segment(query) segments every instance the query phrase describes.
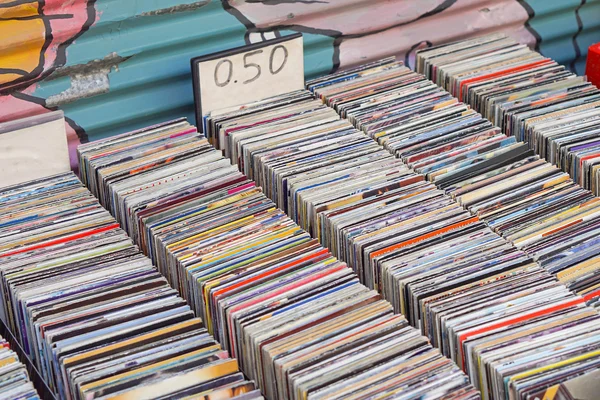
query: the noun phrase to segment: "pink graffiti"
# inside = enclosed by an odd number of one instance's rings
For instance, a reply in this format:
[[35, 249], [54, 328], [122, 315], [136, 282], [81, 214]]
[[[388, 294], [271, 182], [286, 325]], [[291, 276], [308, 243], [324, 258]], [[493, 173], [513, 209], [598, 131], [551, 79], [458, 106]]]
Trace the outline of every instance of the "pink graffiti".
[[465, 37], [498, 31], [505, 32], [521, 42], [530, 45], [535, 44], [535, 37], [524, 27], [529, 17], [526, 9], [517, 0], [367, 0], [345, 0], [301, 1], [271, 0], [261, 1], [231, 0], [227, 3], [243, 19], [253, 24], [257, 31], [288, 29], [328, 35], [337, 38], [337, 55], [340, 66], [344, 67], [391, 55], [404, 59], [409, 52], [423, 43], [438, 44], [461, 39]]

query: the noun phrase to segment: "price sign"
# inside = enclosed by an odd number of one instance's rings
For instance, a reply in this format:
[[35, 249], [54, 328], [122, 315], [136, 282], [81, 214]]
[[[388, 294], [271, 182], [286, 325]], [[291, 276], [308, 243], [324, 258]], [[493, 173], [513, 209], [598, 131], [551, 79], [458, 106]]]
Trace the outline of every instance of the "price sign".
[[214, 110], [234, 106], [304, 88], [304, 73], [303, 42], [302, 35], [298, 33], [293, 35], [240, 47], [191, 59], [194, 87], [194, 94], [196, 109], [197, 126], [201, 129], [203, 116]]
[[70, 171], [70, 164], [64, 116], [62, 110], [50, 113], [39, 115], [11, 121], [0, 124], [0, 188], [32, 180]]

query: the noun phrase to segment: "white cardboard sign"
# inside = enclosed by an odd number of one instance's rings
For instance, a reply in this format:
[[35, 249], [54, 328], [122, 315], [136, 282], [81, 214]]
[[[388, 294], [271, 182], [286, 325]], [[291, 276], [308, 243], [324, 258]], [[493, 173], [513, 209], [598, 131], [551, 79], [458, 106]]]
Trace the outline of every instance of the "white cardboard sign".
[[70, 164], [64, 116], [62, 111], [49, 113], [0, 124], [0, 188], [61, 173], [70, 171]]
[[197, 126], [202, 127], [202, 117], [215, 110], [242, 104], [301, 89], [304, 87], [304, 68], [303, 41], [301, 33], [290, 36], [279, 38], [232, 49], [195, 58], [191, 60], [194, 86]]

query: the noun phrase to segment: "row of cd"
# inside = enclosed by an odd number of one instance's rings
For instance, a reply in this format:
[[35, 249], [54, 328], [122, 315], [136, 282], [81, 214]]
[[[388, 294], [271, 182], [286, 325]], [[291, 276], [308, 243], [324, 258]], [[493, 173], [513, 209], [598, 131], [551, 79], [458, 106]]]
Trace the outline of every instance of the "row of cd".
[[[235, 397], [240, 400], [262, 398], [252, 383], [239, 372], [237, 363], [218, 344], [185, 302], [157, 271], [110, 215], [71, 172], [13, 186], [0, 190], [0, 245], [1, 301], [0, 314], [22, 346], [23, 350], [59, 399], [171, 399]], [[3, 348], [3, 368], [11, 369], [12, 374], [0, 377], [0, 385], [13, 385], [15, 391], [5, 398], [16, 399], [34, 398], [29, 385], [23, 383], [24, 371], [4, 362], [14, 356]]]
[[11, 349], [7, 340], [0, 336], [0, 400], [7, 400], [21, 399], [26, 400], [39, 400], [40, 397], [29, 378], [26, 367], [19, 359], [18, 355]]
[[[300, 91], [210, 114], [205, 121], [208, 137], [261, 186], [277, 205], [351, 266], [367, 287], [377, 289], [416, 327], [467, 373], [484, 398], [495, 399], [542, 394], [562, 381], [598, 369], [600, 315], [528, 256], [507, 242], [422, 175], [416, 174], [399, 160], [305, 91]], [[400, 395], [423, 389], [440, 396], [443, 390], [475, 397], [449, 363], [440, 369], [423, 366], [419, 360], [402, 358], [419, 383], [414, 386], [398, 383], [406, 378], [403, 373], [388, 381], [397, 370], [377, 362], [383, 348], [393, 351], [395, 346], [352, 333], [380, 324], [363, 309], [375, 293], [358, 284], [356, 276], [295, 225], [242, 174], [204, 141], [192, 138], [193, 129], [183, 122], [173, 122], [79, 148], [83, 179], [203, 317], [221, 343], [240, 359], [241, 369], [258, 382], [268, 398], [289, 398], [293, 396], [361, 398], [391, 387]]]
[[509, 135], [515, 136], [517, 140], [527, 142], [534, 151], [569, 174], [576, 182], [596, 195], [600, 195], [600, 90], [580, 76], [575, 75], [554, 61], [503, 35], [495, 34], [422, 50], [417, 55], [417, 70], [478, 111]]
[[517, 142], [514, 136], [507, 136], [480, 115], [420, 75], [391, 60], [382, 61], [347, 72], [309, 82], [309, 87], [315, 94], [414, 170], [421, 174], [468, 210], [554, 275], [569, 288], [597, 306], [600, 298], [600, 200], [574, 182], [568, 174], [541, 159], [525, 144]]
[[[296, 92], [206, 115], [204, 123], [208, 138], [261, 187], [293, 219], [351, 266], [367, 286], [378, 290], [415, 326], [420, 328], [444, 354], [456, 361], [487, 399], [522, 398], [527, 395], [542, 397], [545, 390], [571, 377], [597, 370], [600, 345], [598, 313], [584, 303], [598, 298], [597, 273], [593, 252], [597, 234], [596, 202], [592, 196], [572, 182], [566, 174], [535, 156], [531, 151], [423, 77], [390, 58], [309, 82], [307, 87], [333, 109], [329, 111], [305, 92]], [[334, 110], [354, 123], [362, 132], [334, 114]], [[510, 242], [488, 228], [487, 222]], [[568, 349], [556, 349], [567, 341]]]
[[[354, 272], [290, 219], [250, 180], [216, 150], [185, 121], [178, 120], [78, 147], [82, 178], [168, 279], [189, 302], [211, 332], [239, 362], [241, 370], [258, 385], [268, 399], [318, 399], [413, 398], [476, 399], [480, 396], [457, 365], [444, 356], [402, 316], [394, 314], [392, 306], [377, 292], [362, 285]], [[333, 111], [321, 105], [320, 109], [340, 120]], [[395, 161], [389, 154], [382, 152], [389, 161]], [[303, 92], [305, 99], [311, 99], [310, 93]]]

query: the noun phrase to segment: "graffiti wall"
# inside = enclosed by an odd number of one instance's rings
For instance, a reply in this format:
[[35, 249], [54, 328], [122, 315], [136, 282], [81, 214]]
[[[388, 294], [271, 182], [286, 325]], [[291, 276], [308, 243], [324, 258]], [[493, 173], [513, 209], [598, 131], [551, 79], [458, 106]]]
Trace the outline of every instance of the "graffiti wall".
[[590, 44], [600, 41], [600, 0], [238, 0], [209, 1], [167, 0], [0, 0], [0, 121], [62, 109], [67, 117], [67, 128], [72, 155], [79, 143], [104, 137], [170, 118], [185, 116], [193, 120], [193, 99], [189, 60], [193, 57], [294, 32], [303, 32], [305, 44], [305, 72], [310, 77], [393, 54], [412, 66], [415, 51], [421, 48], [480, 34], [502, 31], [535, 48], [579, 73], [583, 73], [586, 51]]

